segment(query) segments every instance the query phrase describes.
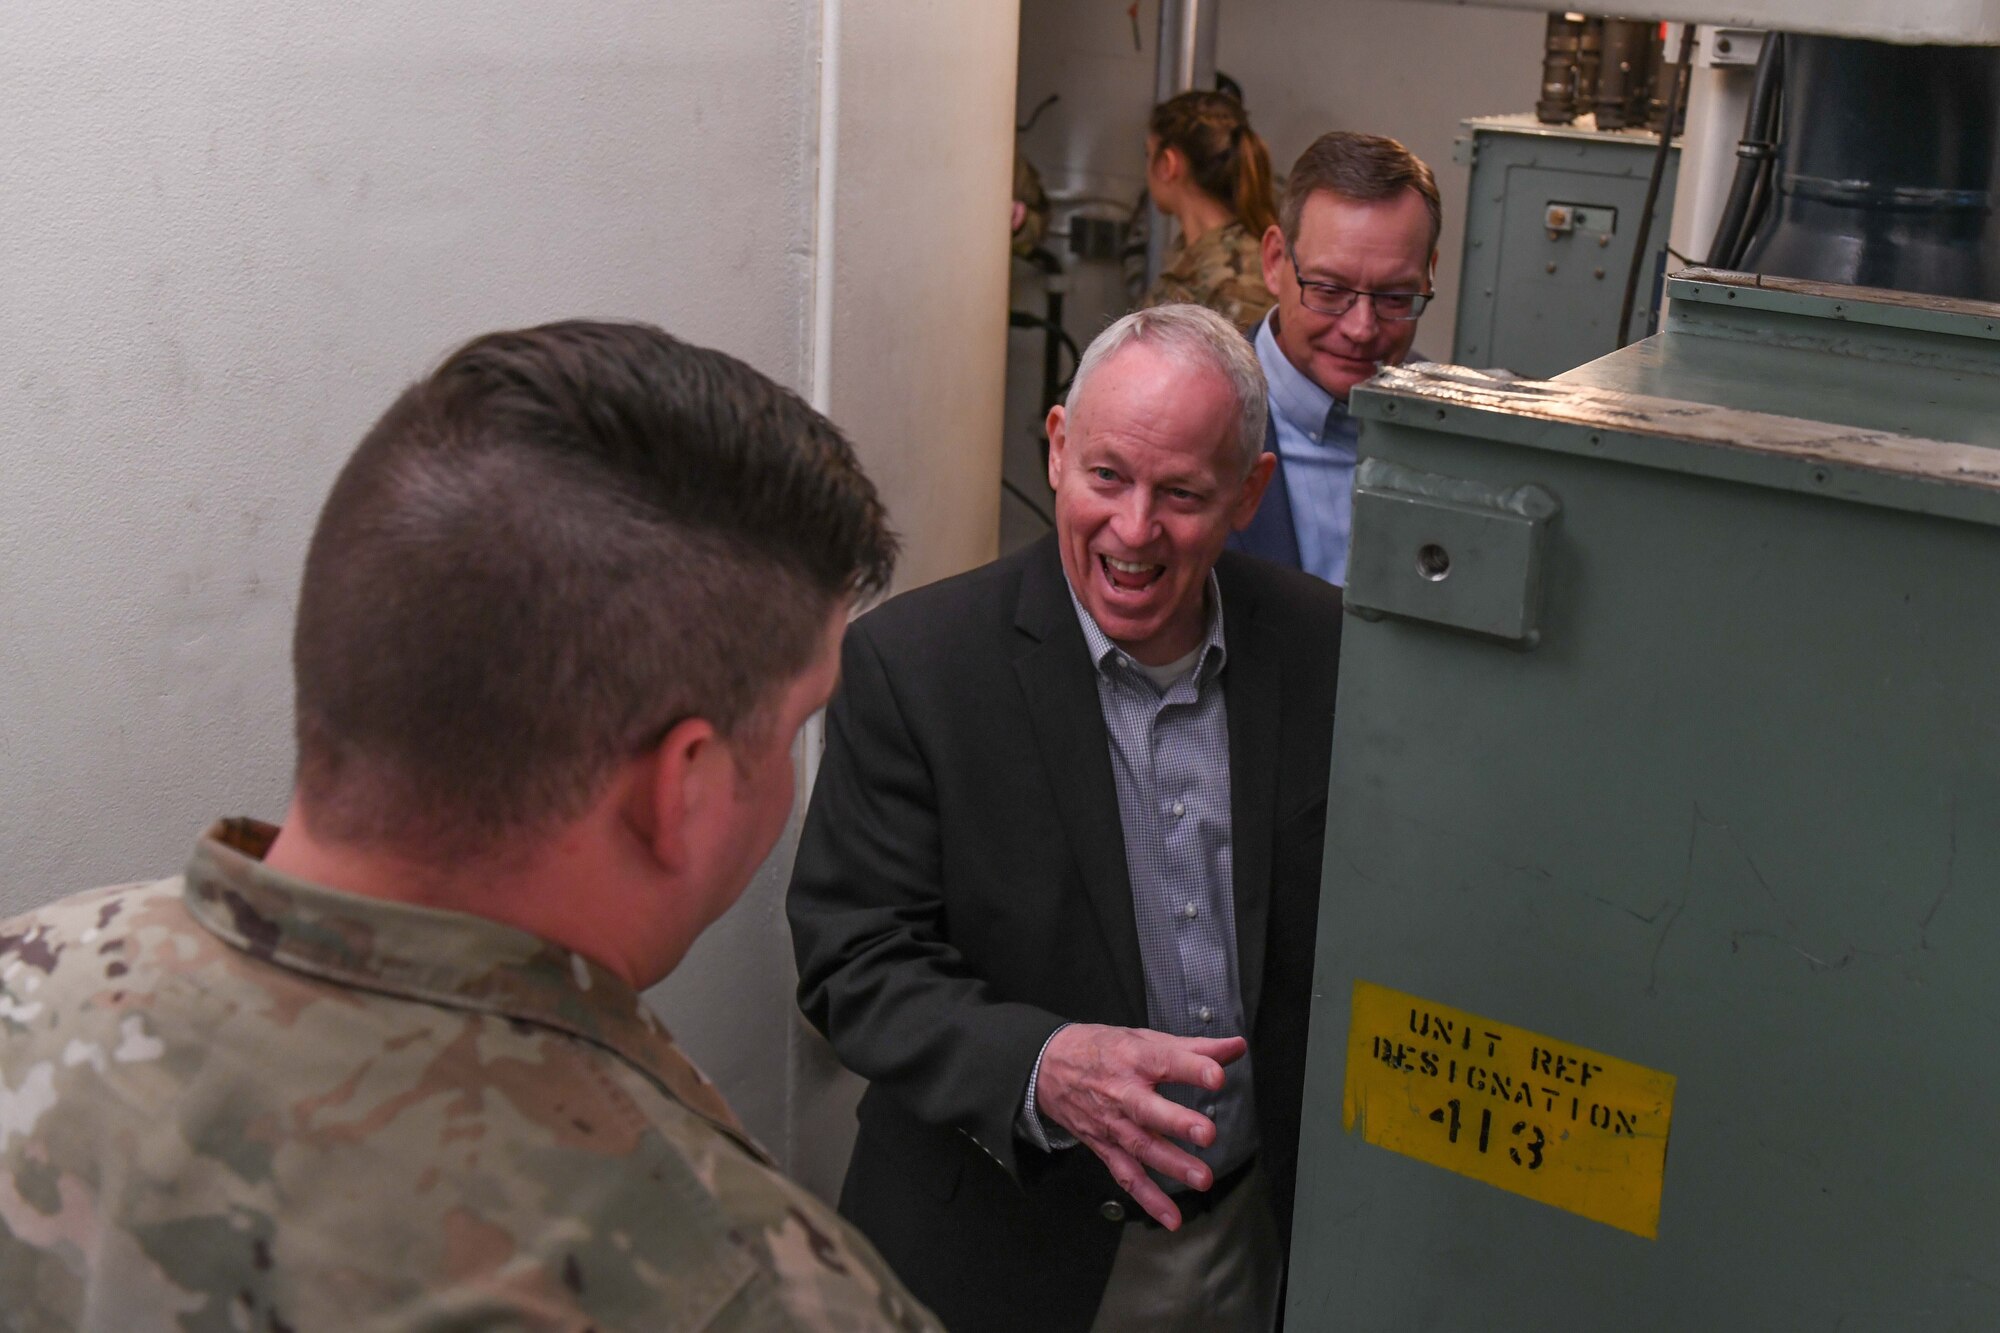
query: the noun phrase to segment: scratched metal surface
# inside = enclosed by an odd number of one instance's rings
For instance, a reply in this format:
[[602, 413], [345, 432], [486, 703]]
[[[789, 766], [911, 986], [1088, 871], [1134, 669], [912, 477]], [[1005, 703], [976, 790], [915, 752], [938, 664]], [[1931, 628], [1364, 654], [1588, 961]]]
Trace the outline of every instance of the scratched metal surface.
[[1938, 438], [1990, 447], [2000, 446], [2000, 412], [1995, 412], [1997, 381], [1968, 374], [1913, 374], [1908, 366], [1888, 361], [1830, 357], [1813, 348], [1749, 344], [1713, 339], [1687, 339], [1665, 343], [1648, 340], [1568, 374], [1563, 383], [1657, 397], [1673, 392], [1698, 395], [1720, 405], [1821, 420], [1895, 435]]
[[1828, 422], [1913, 437], [2000, 447], [2000, 305], [1692, 269], [1676, 276], [1669, 286], [1672, 301], [1667, 331], [1559, 376], [1562, 384], [1673, 398]]
[[[1828, 420], [1815, 420], [1601, 386], [1564, 377], [1554, 381], [1500, 380], [1467, 368], [1426, 364], [1384, 370], [1351, 397], [1354, 414], [1371, 423], [1418, 423], [1437, 431], [1590, 456], [1984, 523], [2000, 523], [2000, 450], [1978, 443], [1920, 438]], [[2000, 385], [1991, 391], [2000, 409]]]
[[[2000, 478], [1965, 444], [1868, 438], [1716, 409], [1671, 414], [1598, 391], [1509, 393], [1408, 373], [1377, 381], [1361, 454], [1494, 487], [1542, 486], [1562, 504], [1547, 549], [1541, 644], [1530, 652], [1411, 620], [1349, 618], [1343, 651], [1289, 1328], [1390, 1330], [1989, 1329], [2000, 1326], [2000, 1161], [1992, 1140], [2000, 1093], [2000, 686], [2000, 534], [1992, 529]], [[1675, 1074], [1678, 1083], [1657, 1240], [1648, 1241], [1363, 1143], [1339, 1124], [1349, 996], [1362, 978]], [[1813, 466], [1841, 473], [1841, 489], [1810, 480]]]
[[1851, 304], [1855, 317], [1883, 323], [1897, 323], [1909, 327], [1939, 327], [1969, 329], [1976, 322], [1986, 322], [1986, 332], [1994, 332], [1993, 321], [2000, 320], [2000, 304], [1932, 294], [1867, 288], [1804, 279], [1695, 267], [1674, 272], [1669, 278], [1681, 287], [1699, 286], [1737, 293], [1736, 299], [1773, 308], [1800, 308], [1789, 298], [1832, 305]]

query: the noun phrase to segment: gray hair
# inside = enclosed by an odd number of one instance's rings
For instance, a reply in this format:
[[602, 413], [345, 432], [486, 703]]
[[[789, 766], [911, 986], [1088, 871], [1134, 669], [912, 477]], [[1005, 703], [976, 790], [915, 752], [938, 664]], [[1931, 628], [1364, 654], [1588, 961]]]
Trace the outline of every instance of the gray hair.
[[1081, 359], [1064, 403], [1072, 415], [1094, 370], [1130, 344], [1141, 343], [1163, 349], [1189, 362], [1210, 367], [1222, 374], [1233, 390], [1240, 412], [1234, 443], [1239, 452], [1242, 471], [1247, 474], [1263, 450], [1268, 409], [1266, 381], [1251, 341], [1223, 316], [1203, 306], [1181, 303], [1136, 310], [1111, 324], [1090, 343]]

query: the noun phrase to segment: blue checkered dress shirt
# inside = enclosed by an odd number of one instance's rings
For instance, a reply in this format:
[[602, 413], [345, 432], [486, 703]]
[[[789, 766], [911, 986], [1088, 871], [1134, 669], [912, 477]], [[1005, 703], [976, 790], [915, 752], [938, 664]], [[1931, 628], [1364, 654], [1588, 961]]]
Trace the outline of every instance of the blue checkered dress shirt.
[[[1211, 570], [1207, 585], [1207, 633], [1193, 669], [1163, 689], [1105, 635], [1072, 591], [1072, 598], [1096, 671], [1096, 685], [1109, 743], [1143, 968], [1149, 1027], [1172, 1035], [1211, 1037], [1246, 1035], [1235, 944], [1227, 713], [1219, 677], [1226, 656], [1220, 586]], [[1227, 1067], [1224, 1089], [1215, 1095], [1189, 1085], [1161, 1084], [1160, 1094], [1209, 1116], [1217, 1126], [1216, 1142], [1204, 1150], [1185, 1146], [1220, 1178], [1250, 1158], [1257, 1146], [1250, 1055]], [[1030, 1140], [1047, 1147], [1065, 1147], [1074, 1140], [1048, 1138], [1034, 1110], [1034, 1080], [1031, 1075], [1022, 1121]], [[1186, 1188], [1183, 1182], [1161, 1180], [1171, 1190]]]
[[1359, 426], [1344, 401], [1338, 400], [1296, 368], [1276, 342], [1274, 319], [1267, 317], [1256, 332], [1254, 345], [1269, 388], [1275, 444], [1290, 501], [1295, 535], [1299, 544], [1301, 568], [1337, 586], [1345, 586], [1349, 550]]

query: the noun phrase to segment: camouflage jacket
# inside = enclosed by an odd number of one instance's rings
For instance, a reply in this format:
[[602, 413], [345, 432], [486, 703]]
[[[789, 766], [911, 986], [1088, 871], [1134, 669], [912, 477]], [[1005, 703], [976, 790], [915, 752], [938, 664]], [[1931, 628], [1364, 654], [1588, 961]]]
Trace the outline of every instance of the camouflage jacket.
[[1261, 237], [1252, 236], [1240, 222], [1232, 221], [1204, 234], [1190, 246], [1177, 243], [1142, 303], [1146, 307], [1178, 302], [1200, 304], [1220, 313], [1247, 332], [1275, 303], [1275, 298], [1264, 284], [1261, 266]]
[[1024, 206], [1023, 223], [1012, 233], [1011, 248], [1014, 255], [1025, 257], [1041, 244], [1047, 232], [1050, 216], [1050, 204], [1037, 169], [1017, 148], [1014, 159], [1013, 201]]
[[275, 830], [240, 819], [212, 828], [183, 878], [83, 893], [0, 926], [0, 1325], [10, 1330], [260, 1330], [595, 1330], [930, 1329], [936, 1326], [862, 1237], [775, 1169], [629, 986], [578, 954], [482, 918], [354, 897], [284, 877], [258, 864]]

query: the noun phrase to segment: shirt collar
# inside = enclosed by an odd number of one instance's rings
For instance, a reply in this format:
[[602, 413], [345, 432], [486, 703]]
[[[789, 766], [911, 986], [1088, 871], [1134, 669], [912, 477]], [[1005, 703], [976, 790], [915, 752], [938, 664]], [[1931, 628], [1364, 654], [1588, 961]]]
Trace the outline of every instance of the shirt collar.
[[1273, 408], [1293, 428], [1316, 442], [1320, 441], [1336, 413], [1345, 414], [1346, 406], [1298, 369], [1277, 342], [1275, 328], [1278, 312], [1274, 308], [1260, 324], [1255, 339], [1255, 347], [1266, 376]]
[[[1222, 600], [1219, 581], [1211, 566], [1205, 585], [1206, 631], [1194, 675], [1205, 680], [1221, 669], [1226, 657]], [[1124, 654], [1099, 626], [1070, 585], [1065, 570], [1065, 582], [1094, 666], [1100, 674], [1106, 674], [1114, 661], [1123, 661]]]
[[199, 841], [185, 875], [184, 901], [189, 913], [211, 933], [232, 946], [275, 965], [345, 985], [523, 1021], [564, 1032], [617, 1054], [759, 1156], [763, 1156], [715, 1089], [681, 1052], [637, 992], [625, 981], [586, 957], [551, 941], [480, 916], [341, 892], [280, 873], [261, 863], [279, 830], [258, 820], [240, 818], [219, 820]]

